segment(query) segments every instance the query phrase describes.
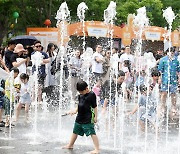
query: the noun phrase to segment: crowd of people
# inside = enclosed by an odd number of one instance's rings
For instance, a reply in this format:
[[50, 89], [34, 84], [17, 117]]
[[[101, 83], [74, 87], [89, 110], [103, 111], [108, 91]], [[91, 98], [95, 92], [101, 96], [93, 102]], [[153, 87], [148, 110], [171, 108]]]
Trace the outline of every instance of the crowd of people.
[[[33, 46], [24, 46], [21, 44], [16, 44], [14, 41], [10, 40], [6, 48], [0, 48], [0, 69], [1, 73], [0, 77], [1, 81], [0, 96], [0, 127], [9, 127], [9, 120], [13, 111], [9, 110], [14, 108], [16, 114], [14, 120], [17, 121], [20, 113], [21, 107], [25, 106], [26, 121], [28, 118], [28, 113], [31, 102], [37, 101], [38, 103], [42, 103], [42, 93], [45, 88], [55, 86], [59, 86], [60, 81], [60, 77], [63, 77], [63, 82], [66, 81], [67, 89], [71, 89], [71, 98], [73, 102], [77, 101], [77, 83], [81, 80], [85, 81], [89, 84], [89, 88], [96, 94], [97, 104], [102, 106], [103, 110], [106, 111], [109, 106], [114, 107], [119, 103], [115, 98], [123, 95], [125, 103], [131, 103], [134, 98], [139, 97], [136, 100], [137, 105], [129, 115], [134, 114], [139, 108], [142, 114], [139, 115], [140, 124], [142, 129], [145, 119], [155, 122], [156, 113], [164, 118], [167, 113], [166, 106], [166, 101], [168, 94], [171, 96], [171, 112], [177, 115], [176, 96], [180, 82], [180, 67], [179, 63], [180, 57], [179, 52], [176, 48], [172, 47], [166, 51], [160, 50], [155, 52], [153, 51], [131, 51], [131, 46], [127, 46], [119, 50], [116, 48], [109, 48], [103, 49], [103, 45], [97, 44], [94, 52], [92, 48], [88, 48], [84, 52], [80, 49], [76, 49], [72, 52], [66, 51], [62, 57], [62, 53], [55, 44], [49, 43], [46, 51], [44, 51], [40, 41], [35, 41]], [[38, 93], [36, 98], [32, 82], [34, 73], [37, 72]], [[42, 55], [42, 61], [37, 68], [33, 62], [33, 59], [36, 58], [36, 51]], [[4, 123], [3, 118], [3, 110], [5, 110], [6, 120]], [[160, 97], [160, 102], [158, 106], [156, 102]], [[159, 94], [158, 98], [154, 95], [158, 92]], [[59, 75], [63, 72], [63, 76]]]

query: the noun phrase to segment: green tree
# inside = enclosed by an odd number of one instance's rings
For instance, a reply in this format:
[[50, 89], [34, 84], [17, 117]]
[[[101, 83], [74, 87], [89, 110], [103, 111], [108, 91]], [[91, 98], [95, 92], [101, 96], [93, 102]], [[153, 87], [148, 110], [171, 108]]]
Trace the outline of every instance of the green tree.
[[[55, 19], [56, 12], [59, 6], [63, 1], [63, 0], [16, 0], [1, 0], [0, 3], [0, 45], [2, 44], [2, 40], [6, 34], [10, 31], [11, 31], [15, 32], [15, 36], [17, 34], [22, 34], [26, 32], [26, 27], [42, 27], [45, 20], [45, 19], [49, 18], [53, 21], [53, 25], [55, 25]], [[18, 23], [17, 24], [13, 23], [15, 22], [15, 19], [13, 19], [13, 12], [15, 11], [19, 13]], [[12, 31], [12, 29], [10, 27], [11, 24], [14, 24], [15, 26]]]
[[[175, 20], [173, 22], [173, 29], [175, 29], [180, 26], [180, 1], [178, 0], [172, 0], [174, 1], [170, 0], [162, 0], [163, 6], [164, 11], [167, 7], [171, 6], [173, 11], [174, 11], [174, 12], [176, 16]], [[167, 27], [167, 22], [166, 25]]]
[[123, 3], [118, 3], [117, 6], [118, 6], [117, 9], [118, 14], [117, 15], [117, 23], [122, 23], [122, 22], [126, 23], [128, 14], [137, 14], [137, 9], [144, 6], [146, 7], [147, 16], [150, 20], [150, 25], [163, 26], [165, 21], [163, 19], [162, 15], [162, 11], [163, 5], [160, 0], [127, 0], [127, 1], [122, 4]]
[[[26, 27], [40, 27], [44, 26], [45, 19], [49, 18], [52, 22], [52, 27], [55, 27], [56, 23], [55, 17], [58, 9], [61, 4], [65, 0], [0, 0], [0, 46], [2, 42], [2, 38], [7, 35], [8, 32], [13, 31], [17, 34], [21, 34], [26, 33]], [[176, 29], [180, 24], [180, 1], [178, 0], [120, 0], [114, 0], [117, 4], [117, 13], [116, 17], [115, 24], [119, 25], [119, 24], [127, 22], [127, 17], [129, 13], [137, 13], [137, 9], [141, 7], [145, 6], [147, 10], [147, 15], [150, 20], [150, 25], [155, 26], [160, 26], [162, 27], [167, 26], [167, 22], [165, 20], [162, 15], [162, 9], [166, 9], [168, 6], [172, 6], [173, 10], [177, 16], [173, 23], [173, 29]], [[96, 20], [103, 21], [103, 17], [104, 11], [108, 6], [111, 0], [66, 0], [71, 16], [71, 23], [79, 21], [77, 17], [77, 8], [78, 4], [84, 1], [89, 8], [86, 12], [86, 16], [85, 20]], [[12, 15], [15, 11], [19, 12], [18, 22], [15, 26], [13, 30], [9, 26], [15, 22]]]
[[3, 37], [7, 34], [10, 24], [10, 22], [9, 22], [12, 18], [12, 14], [14, 9], [11, 4], [13, 2], [11, 1], [5, 0], [1, 0], [0, 3], [0, 45], [1, 45]]

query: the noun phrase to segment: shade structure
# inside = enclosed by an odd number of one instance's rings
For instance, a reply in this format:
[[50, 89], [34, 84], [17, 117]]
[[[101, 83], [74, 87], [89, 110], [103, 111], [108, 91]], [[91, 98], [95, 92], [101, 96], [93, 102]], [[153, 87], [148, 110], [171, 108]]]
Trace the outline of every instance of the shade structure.
[[36, 40], [37, 40], [34, 36], [24, 35], [18, 35], [20, 36], [13, 37], [11, 40], [15, 41], [16, 44], [20, 43], [24, 46], [31, 45], [33, 45]]

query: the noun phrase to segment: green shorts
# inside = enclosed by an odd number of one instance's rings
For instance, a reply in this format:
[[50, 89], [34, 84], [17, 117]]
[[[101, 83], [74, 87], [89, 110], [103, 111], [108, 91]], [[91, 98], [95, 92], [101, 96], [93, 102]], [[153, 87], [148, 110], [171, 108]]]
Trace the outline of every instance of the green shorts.
[[94, 127], [94, 124], [92, 123], [84, 124], [80, 124], [76, 122], [75, 122], [73, 130], [73, 133], [78, 135], [83, 136], [85, 133], [86, 135], [87, 136], [92, 135], [96, 135]]

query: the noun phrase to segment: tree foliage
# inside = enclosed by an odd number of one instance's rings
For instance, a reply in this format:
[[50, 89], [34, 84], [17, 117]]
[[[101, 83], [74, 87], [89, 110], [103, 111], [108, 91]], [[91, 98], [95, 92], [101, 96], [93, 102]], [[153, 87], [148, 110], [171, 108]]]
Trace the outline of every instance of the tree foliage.
[[[180, 26], [180, 0], [162, 0], [163, 5], [163, 9], [165, 9], [170, 6], [171, 6], [176, 16], [176, 17], [173, 23], [173, 28], [175, 29]], [[166, 24], [167, 26], [167, 23]]]
[[[25, 33], [27, 27], [43, 27], [45, 19], [49, 18], [52, 22], [52, 27], [55, 27], [56, 23], [55, 17], [58, 9], [61, 4], [65, 0], [0, 0], [0, 45], [2, 42], [2, 38], [7, 35], [8, 32], [13, 31], [15, 35]], [[150, 25], [160, 26], [162, 27], [167, 26], [167, 22], [165, 20], [162, 15], [162, 9], [166, 9], [168, 6], [172, 6], [173, 10], [177, 16], [173, 24], [173, 28], [175, 29], [179, 26], [180, 22], [180, 1], [178, 0], [121, 0], [114, 0], [117, 4], [117, 13], [116, 17], [115, 24], [119, 25], [127, 22], [127, 17], [129, 13], [135, 14], [137, 13], [137, 9], [141, 7], [146, 6], [147, 14], [150, 20]], [[98, 20], [103, 21], [103, 17], [104, 11], [108, 6], [111, 0], [84, 0], [89, 9], [86, 12], [86, 20]], [[68, 6], [71, 14], [71, 22], [76, 22], [80, 20], [77, 17], [77, 8], [78, 4], [82, 2], [82, 0], [66, 0]], [[14, 11], [19, 12], [18, 24], [15, 24], [15, 20], [12, 15]], [[12, 29], [9, 25], [13, 24], [16, 26]]]

